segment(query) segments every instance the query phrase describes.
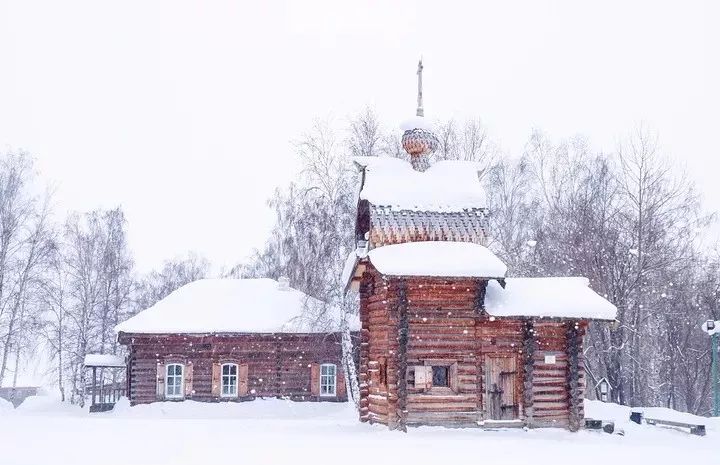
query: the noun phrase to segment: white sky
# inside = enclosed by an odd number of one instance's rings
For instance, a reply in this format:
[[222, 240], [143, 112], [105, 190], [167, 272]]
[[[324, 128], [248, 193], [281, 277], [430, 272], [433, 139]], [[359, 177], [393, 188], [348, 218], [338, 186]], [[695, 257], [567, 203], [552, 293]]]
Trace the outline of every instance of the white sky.
[[682, 162], [704, 193], [707, 208], [720, 209], [720, 138], [716, 137], [720, 121], [720, 8], [711, 1], [497, 2], [353, 2], [125, 1], [121, 2], [0, 0], [0, 148], [25, 148], [37, 158], [42, 177], [57, 185], [56, 202], [61, 210], [122, 206], [128, 217], [131, 244], [141, 271], [157, 266], [162, 260], [194, 249], [217, 264], [231, 266], [263, 243], [273, 218], [265, 203], [275, 187], [286, 183], [296, 168], [291, 143], [318, 117], [342, 120], [370, 103], [388, 127], [413, 114], [415, 103], [415, 67], [419, 54], [424, 55], [426, 115], [432, 119], [481, 117], [505, 152], [518, 155], [532, 129], [538, 127], [557, 139], [580, 133], [587, 135], [596, 148], [611, 150], [621, 136], [641, 121], [658, 130], [664, 150]]

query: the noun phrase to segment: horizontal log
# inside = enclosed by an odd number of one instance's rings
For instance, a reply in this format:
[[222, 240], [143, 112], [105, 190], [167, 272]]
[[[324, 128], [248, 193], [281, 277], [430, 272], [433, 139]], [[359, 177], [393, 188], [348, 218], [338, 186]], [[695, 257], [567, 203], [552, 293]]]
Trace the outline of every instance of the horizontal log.
[[415, 403], [431, 403], [454, 402], [475, 402], [478, 397], [474, 394], [460, 394], [454, 395], [436, 394], [430, 393], [420, 393], [408, 395], [407, 400], [408, 404]]
[[563, 402], [567, 401], [568, 397], [567, 393], [563, 392], [556, 394], [535, 394], [533, 397], [533, 401], [536, 405], [540, 403], [553, 402]]
[[407, 412], [469, 412], [477, 414], [477, 409], [476, 411], [477, 404], [474, 402], [470, 403], [413, 403], [407, 405]]

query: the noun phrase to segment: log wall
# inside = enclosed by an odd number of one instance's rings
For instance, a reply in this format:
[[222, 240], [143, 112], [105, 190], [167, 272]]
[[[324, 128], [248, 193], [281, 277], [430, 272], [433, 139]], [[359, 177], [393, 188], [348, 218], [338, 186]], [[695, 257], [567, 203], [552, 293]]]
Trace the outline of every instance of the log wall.
[[[569, 379], [574, 376], [570, 371], [568, 352], [568, 327], [574, 327], [576, 322], [548, 321], [534, 321], [534, 326], [537, 344], [537, 349], [534, 355], [534, 373], [532, 383], [532, 426], [570, 427], [570, 388]], [[582, 353], [582, 339], [587, 323], [583, 322], [578, 324], [579, 330], [578, 339], [572, 349], [577, 357], [578, 363], [574, 374], [580, 383], [577, 395], [581, 400], [584, 396], [585, 379], [584, 366], [584, 357]], [[582, 400], [577, 407], [577, 413], [582, 420], [584, 414]], [[555, 363], [546, 363], [546, 357], [554, 357]]]
[[[288, 397], [294, 400], [322, 401], [347, 401], [341, 362], [342, 358], [341, 338], [339, 334], [195, 335], [146, 335], [121, 333], [119, 341], [129, 347], [128, 368], [129, 399], [133, 405], [158, 401], [157, 390], [157, 367], [159, 363], [179, 362], [192, 367], [192, 392], [184, 398], [200, 401], [236, 401], [251, 400], [257, 397]], [[212, 364], [224, 362], [248, 365], [248, 378], [247, 395], [229, 399], [212, 394]], [[321, 397], [311, 392], [311, 366], [324, 363], [333, 363], [337, 366], [338, 380], [338, 395], [333, 397]]]
[[407, 357], [407, 366], [421, 366], [427, 364], [457, 364], [457, 385], [454, 390], [448, 387], [417, 388], [415, 381], [415, 372], [411, 369], [408, 373], [407, 425], [431, 425], [462, 426], [477, 425], [479, 400], [478, 395], [478, 372], [479, 368], [478, 343], [476, 332], [476, 298], [478, 282], [468, 280], [430, 280], [419, 278], [409, 278], [407, 282], [409, 329]]
[[[556, 426], [574, 428], [582, 419], [582, 399], [585, 386], [582, 341], [587, 323], [544, 319], [493, 318], [481, 311], [486, 282], [481, 280], [407, 277], [403, 278], [385, 277], [370, 266], [363, 275], [360, 288], [360, 307], [362, 343], [360, 350], [361, 420], [383, 423], [394, 429], [402, 429], [406, 426], [437, 425], [454, 427], [491, 426], [496, 421], [534, 427]], [[428, 372], [421, 367], [430, 365], [445, 366], [454, 378], [446, 388], [424, 383]], [[406, 346], [399, 344], [405, 336], [407, 340]], [[424, 372], [416, 377], [416, 369]]]
[[360, 420], [373, 423], [377, 422], [385, 424], [396, 421], [396, 412], [390, 412], [388, 394], [390, 385], [395, 394], [394, 401], [397, 397], [397, 365], [391, 354], [393, 350], [397, 350], [397, 322], [391, 321], [389, 309], [397, 304], [397, 287], [390, 288], [390, 283], [374, 271], [365, 274], [360, 287], [361, 307], [360, 388], [361, 395], [360, 408]]

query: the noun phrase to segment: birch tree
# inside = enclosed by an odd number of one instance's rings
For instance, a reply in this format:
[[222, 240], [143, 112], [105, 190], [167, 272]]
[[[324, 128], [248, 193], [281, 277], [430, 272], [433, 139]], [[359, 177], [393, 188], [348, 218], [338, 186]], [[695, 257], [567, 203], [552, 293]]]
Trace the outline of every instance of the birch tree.
[[175, 290], [191, 282], [208, 277], [211, 263], [206, 259], [190, 252], [186, 257], [166, 260], [159, 270], [153, 270], [139, 280], [134, 295], [134, 310], [138, 312], [146, 309], [167, 296]]
[[26, 153], [10, 153], [0, 155], [0, 386], [6, 376], [14, 353], [15, 377], [21, 358], [21, 350], [30, 348], [31, 324], [35, 321], [40, 310], [35, 299], [35, 293], [42, 268], [52, 244], [52, 226], [49, 219], [50, 211], [50, 196], [39, 197], [33, 193], [41, 189], [36, 179], [32, 160]]
[[123, 318], [129, 315], [132, 263], [128, 253], [124, 230], [125, 220], [121, 209], [95, 211], [83, 214], [73, 213], [66, 222], [63, 249], [63, 267], [66, 274], [67, 304], [64, 315], [68, 322], [64, 332], [70, 348], [67, 355], [72, 383], [71, 401], [83, 404], [86, 375], [83, 365], [85, 355], [92, 352], [116, 352], [117, 346], [113, 327]]

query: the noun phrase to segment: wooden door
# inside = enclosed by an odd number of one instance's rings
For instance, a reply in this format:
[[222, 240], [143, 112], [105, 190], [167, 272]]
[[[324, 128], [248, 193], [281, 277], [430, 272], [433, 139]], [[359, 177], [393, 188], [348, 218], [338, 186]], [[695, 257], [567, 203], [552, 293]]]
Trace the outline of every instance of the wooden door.
[[517, 382], [518, 377], [517, 368], [517, 358], [514, 356], [496, 356], [486, 355], [485, 374], [485, 418], [489, 420], [516, 420], [519, 416]]

